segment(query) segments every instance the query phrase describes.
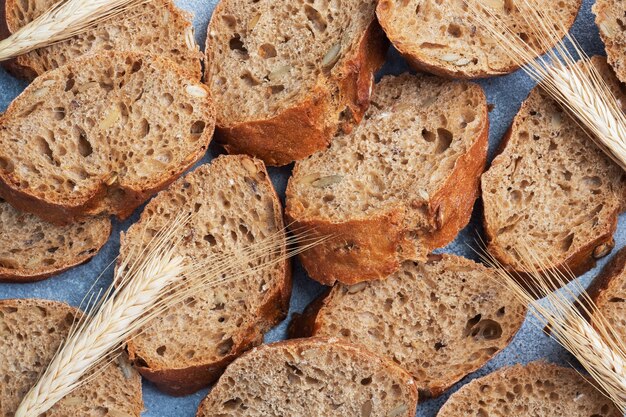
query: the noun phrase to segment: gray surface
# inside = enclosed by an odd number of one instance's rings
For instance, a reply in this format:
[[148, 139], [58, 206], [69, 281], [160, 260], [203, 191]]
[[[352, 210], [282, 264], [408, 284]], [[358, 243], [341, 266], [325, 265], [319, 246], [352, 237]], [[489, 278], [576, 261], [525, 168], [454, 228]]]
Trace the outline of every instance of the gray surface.
[[[119, 231], [124, 229], [136, 219], [136, 215], [131, 219], [121, 224], [117, 223], [111, 239], [98, 256], [88, 264], [74, 269], [59, 276], [40, 283], [23, 285], [0, 284], [0, 298], [15, 298], [30, 297], [62, 300], [77, 305], [97, 277], [116, 255], [119, 247]], [[456, 386], [452, 392], [472, 379], [486, 374], [503, 366], [540, 359], [567, 365], [574, 361], [563, 349], [543, 335], [535, 319], [529, 319], [511, 345], [481, 370], [469, 376]], [[481, 81], [490, 102], [496, 106], [491, 113], [490, 149], [492, 153], [510, 124], [522, 101], [527, 95], [533, 84], [524, 74], [518, 72], [508, 76]], [[194, 416], [197, 405], [206, 394], [206, 390], [185, 398], [173, 398], [160, 393], [148, 383], [144, 383], [145, 416]], [[582, 44], [588, 54], [603, 54], [603, 47], [597, 33], [590, 10], [592, 1], [585, 0], [582, 11], [573, 30], [576, 37]], [[300, 266], [296, 264], [294, 289], [291, 304], [291, 312], [299, 312], [321, 291], [321, 287], [306, 277]], [[216, 2], [212, 0], [178, 0], [180, 6], [195, 13], [198, 41], [203, 46], [206, 33], [206, 27], [211, 13]], [[457, 240], [442, 251], [473, 257], [468, 245], [473, 243], [479, 231], [476, 212], [472, 224], [461, 233]], [[16, 80], [0, 70], [0, 107], [3, 112], [9, 102], [24, 88], [25, 83]], [[434, 416], [449, 395], [419, 405], [417, 416], [422, 417]], [[406, 63], [394, 52], [390, 52], [389, 60], [382, 73], [400, 73], [407, 70]], [[290, 169], [271, 169], [272, 178], [279, 192], [283, 194]], [[288, 319], [269, 333], [266, 338], [267, 343], [284, 338]], [[626, 224], [623, 216], [616, 234], [616, 250], [625, 245]], [[582, 277], [585, 284], [597, 273], [597, 269]], [[107, 271], [102, 280], [103, 285], [110, 283], [111, 271]], [[208, 154], [203, 162], [207, 162], [213, 157]], [[606, 259], [601, 262], [599, 267], [606, 263]]]

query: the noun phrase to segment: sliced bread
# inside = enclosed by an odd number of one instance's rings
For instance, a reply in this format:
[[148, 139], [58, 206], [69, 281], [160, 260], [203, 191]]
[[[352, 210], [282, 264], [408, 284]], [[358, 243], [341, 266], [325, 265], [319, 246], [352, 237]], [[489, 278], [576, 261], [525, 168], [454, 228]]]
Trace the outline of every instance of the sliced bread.
[[[66, 337], [75, 318], [80, 314], [79, 310], [60, 302], [30, 299], [0, 301], [0, 352], [0, 373], [2, 380], [0, 387], [0, 416], [5, 417], [13, 416], [24, 396], [36, 382]], [[69, 417], [84, 416], [89, 417], [110, 416], [139, 417], [143, 407], [140, 375], [128, 364], [127, 358], [123, 355], [103, 368], [97, 369], [98, 375], [86, 375], [90, 380], [64, 398], [43, 415], [47, 417]]]
[[[163, 56], [172, 60], [188, 70], [197, 81], [201, 78], [201, 64], [202, 54], [195, 42], [191, 16], [177, 8], [170, 0], [152, 0], [131, 9], [123, 14], [105, 21], [88, 30], [65, 41], [21, 55], [11, 62], [8, 67], [15, 75], [30, 79], [63, 65], [83, 55], [110, 50], [144, 52]], [[3, 36], [5, 37], [21, 28], [52, 7], [58, 0], [6, 0], [4, 4], [4, 16], [0, 18], [0, 25], [4, 25]]]
[[[143, 333], [128, 342], [129, 357], [140, 372], [164, 391], [176, 395], [189, 394], [213, 382], [223, 371], [226, 366], [245, 351], [263, 342], [263, 334], [285, 317], [291, 292], [291, 271], [289, 262], [279, 260], [286, 255], [284, 251], [273, 255], [277, 261], [276, 265], [253, 274], [234, 276], [232, 281], [201, 290], [164, 316], [155, 319]], [[203, 259], [212, 254], [230, 256], [255, 243], [261, 243], [283, 230], [281, 205], [262, 162], [246, 156], [227, 156], [218, 158], [209, 165], [204, 165], [175, 183], [152, 200], [146, 207], [139, 222], [122, 235], [120, 255], [123, 260], [136, 245], [145, 245], [151, 237], [153, 231], [158, 230], [179, 213], [195, 213], [191, 222], [185, 229], [185, 239], [179, 250], [181, 255], [189, 259]], [[262, 258], [254, 258], [247, 267], [252, 269], [261, 264]], [[148, 234], [143, 233], [148, 226]]]
[[19, 212], [0, 198], [0, 282], [28, 282], [41, 280], [85, 262], [95, 255], [106, 242], [111, 232], [111, 220], [102, 217], [90, 219], [67, 226], [56, 226], [45, 222], [33, 215]]
[[507, 345], [520, 328], [525, 318], [526, 308], [498, 282], [496, 275], [487, 268], [462, 257], [447, 255], [431, 255], [427, 263], [405, 262], [399, 271], [384, 281], [364, 282], [349, 286], [337, 283], [327, 296], [311, 304], [300, 317], [293, 321], [290, 327], [292, 336], [316, 336], [344, 338], [369, 350], [388, 357], [412, 374], [418, 387], [421, 399], [438, 396], [468, 374], [478, 369]]
[[106, 52], [74, 60], [69, 64], [40, 76], [12, 103], [0, 120], [0, 196], [20, 210], [31, 212], [50, 222], [63, 224], [92, 215], [111, 214], [124, 218], [155, 193], [169, 184], [204, 155], [212, 136], [214, 125], [214, 112], [208, 89], [192, 79], [188, 72], [170, 61], [160, 57], [129, 52]]
[[508, 417], [622, 417], [622, 415], [607, 397], [600, 392], [575, 370], [541, 362], [535, 362], [524, 366], [520, 365], [501, 369], [489, 375], [475, 380], [464, 386], [447, 401], [437, 415], [439, 417], [475, 416]]
[[369, 103], [375, 71], [383, 64], [388, 43], [376, 20], [375, 13], [376, 0], [359, 1], [355, 0], [263, 0], [250, 2], [245, 0], [221, 0], [216, 8], [208, 28], [206, 81], [213, 93], [218, 113], [216, 138], [229, 153], [245, 153], [259, 157], [270, 165], [284, 165], [308, 156], [328, 146], [333, 135], [340, 126], [347, 130], [360, 121]]
[[599, 28], [600, 35], [606, 47], [606, 52], [608, 57], [608, 61], [614, 70], [621, 82], [626, 83], [626, 2], [619, 0], [596, 0], [592, 10], [596, 16], [596, 22]]
[[[622, 212], [626, 186], [624, 171], [601, 151], [583, 129], [553, 100], [541, 88], [536, 87], [523, 104], [502, 144], [502, 153], [496, 157], [491, 167], [482, 177], [485, 231], [488, 239], [488, 250], [502, 263], [517, 271], [525, 269], [516, 249], [519, 244], [529, 245], [557, 268], [567, 267], [578, 275], [592, 267], [597, 259], [606, 255], [612, 250], [618, 215]], [[593, 62], [626, 105], [626, 95], [619, 91], [618, 82], [603, 58], [595, 57]]]
[[410, 376], [392, 362], [355, 346], [332, 339], [315, 338], [283, 342], [256, 348], [233, 363], [199, 407], [197, 417], [239, 416], [299, 416], [306, 417], [329, 416], [395, 417], [411, 417], [415, 415], [418, 395], [414, 382]]
[[405, 75], [384, 77], [376, 88], [371, 105], [362, 123], [350, 133], [336, 136], [330, 148], [296, 164], [287, 188], [286, 215], [296, 228], [337, 237], [302, 254], [301, 259], [310, 276], [321, 283], [331, 285], [338, 281], [348, 284], [386, 277], [398, 269], [402, 261], [409, 259], [425, 259], [426, 254], [449, 243], [468, 222], [479, 191], [479, 179], [486, 165], [488, 130], [488, 113], [485, 95], [479, 86], [469, 83], [447, 81], [433, 77]]
[[[487, 7], [517, 33], [522, 40], [542, 51], [541, 45], [535, 28], [529, 26], [512, 0], [456, 0], [452, 1], [430, 0], [380, 0], [377, 9], [377, 15], [380, 23], [392, 43], [416, 70], [423, 70], [444, 76], [464, 78], [480, 78], [509, 73], [519, 67], [493, 36], [474, 21], [468, 7]], [[568, 29], [574, 22], [581, 4], [581, 0], [564, 0], [556, 2], [540, 2], [542, 10]]]

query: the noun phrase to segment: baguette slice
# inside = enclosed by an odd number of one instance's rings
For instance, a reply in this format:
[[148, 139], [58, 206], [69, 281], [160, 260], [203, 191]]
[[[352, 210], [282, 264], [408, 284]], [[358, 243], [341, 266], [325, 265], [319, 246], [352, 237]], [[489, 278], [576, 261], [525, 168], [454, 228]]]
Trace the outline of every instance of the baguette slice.
[[[0, 301], [0, 329], [2, 333], [0, 340], [0, 373], [4, 381], [0, 385], [0, 416], [13, 416], [24, 396], [35, 383], [66, 337], [75, 318], [80, 314], [79, 310], [60, 302], [30, 299]], [[143, 407], [140, 375], [129, 365], [125, 356], [121, 356], [113, 362], [95, 371], [100, 373], [94, 378], [92, 373], [84, 376], [91, 379], [59, 402], [43, 415], [47, 417], [68, 417], [83, 416], [87, 417], [110, 416], [139, 417]]]
[[[512, 0], [466, 0], [471, 5], [464, 4], [464, 0], [447, 1], [427, 0], [380, 0], [377, 9], [377, 15], [380, 23], [392, 43], [415, 69], [449, 77], [466, 78], [480, 78], [510, 73], [520, 67], [499, 45], [498, 40], [474, 22], [468, 7], [487, 7], [517, 33], [528, 43], [539, 49], [542, 45], [535, 28], [529, 27]], [[582, 0], [566, 0], [544, 3], [540, 0], [536, 0], [544, 12], [568, 29], [574, 24]]]
[[253, 417], [258, 416], [351, 416], [374, 417], [411, 417], [415, 415], [418, 395], [413, 379], [392, 362], [352, 345], [332, 339], [314, 338], [275, 343], [256, 348], [233, 363], [199, 407], [197, 417], [239, 416]]
[[102, 217], [90, 219], [67, 226], [56, 226], [45, 222], [33, 215], [19, 212], [0, 198], [0, 282], [29, 282], [41, 280], [62, 272], [87, 261], [96, 254], [107, 241], [111, 231], [111, 223], [109, 219]]
[[251, 2], [242, 0], [222, 0], [216, 7], [208, 29], [206, 81], [213, 93], [218, 109], [216, 138], [229, 153], [246, 153], [263, 159], [267, 164], [281, 166], [308, 156], [327, 147], [339, 126], [346, 130], [360, 121], [369, 103], [375, 73], [384, 61], [388, 43], [375, 17], [376, 0], [331, 2], [320, 0], [295, 3], [290, 0], [263, 0]]
[[[32, 79], [50, 70], [56, 69], [72, 60], [87, 54], [103, 52], [109, 50], [143, 52], [162, 56], [172, 60], [189, 71], [197, 81], [201, 78], [201, 64], [202, 54], [195, 42], [191, 15], [179, 9], [169, 0], [152, 0], [97, 25], [85, 32], [62, 42], [24, 54], [16, 58], [7, 68], [16, 75], [28, 79]], [[0, 18], [4, 38], [16, 31], [42, 14], [55, 4], [58, 0], [6, 0], [4, 7], [4, 17]]]
[[508, 417], [623, 417], [612, 402], [593, 386], [575, 370], [541, 362], [535, 362], [524, 366], [520, 365], [501, 369], [482, 378], [477, 379], [466, 385], [450, 397], [436, 416], [440, 417], [475, 416]]
[[468, 374], [478, 369], [508, 344], [520, 328], [525, 318], [526, 308], [498, 282], [497, 277], [487, 268], [462, 257], [447, 255], [430, 255], [428, 263], [405, 262], [399, 271], [386, 280], [352, 285], [336, 284], [327, 296], [312, 303], [290, 326], [291, 336], [304, 336], [339, 337], [388, 357], [408, 371], [415, 379], [421, 399], [438, 396]]
[[0, 196], [20, 210], [33, 213], [50, 222], [64, 224], [92, 215], [111, 214], [124, 218], [155, 193], [168, 185], [203, 156], [211, 139], [214, 126], [214, 112], [208, 90], [190, 77], [186, 71], [164, 58], [128, 52], [107, 52], [82, 58], [37, 78], [10, 106], [0, 120]]
[[468, 222], [479, 191], [479, 180], [486, 164], [488, 133], [488, 113], [485, 95], [478, 85], [405, 74], [398, 77], [385, 77], [376, 88], [371, 107], [362, 123], [349, 134], [338, 135], [329, 149], [297, 163], [287, 189], [286, 215], [296, 228], [309, 229], [313, 232], [337, 237], [302, 254], [301, 259], [310, 276], [323, 284], [331, 285], [338, 281], [348, 284], [375, 279], [383, 279], [398, 269], [403, 261], [409, 259], [425, 259], [426, 254], [449, 243]]
[[[530, 94], [522, 106], [504, 140], [502, 153], [495, 158], [491, 167], [482, 177], [485, 231], [488, 239], [488, 250], [502, 263], [519, 272], [525, 269], [515, 249], [520, 244], [527, 244], [543, 255], [558, 269], [566, 267], [578, 275], [592, 267], [596, 260], [608, 254], [614, 246], [613, 235], [616, 229], [618, 216], [623, 210], [626, 185], [624, 172], [595, 145], [584, 130], [547, 94], [537, 87]], [[619, 83], [603, 58], [595, 57], [592, 61], [625, 104], [626, 95], [619, 91]]]
[[614, 70], [621, 82], [626, 83], [626, 28], [624, 21], [626, 14], [626, 3], [620, 0], [596, 0], [592, 10], [596, 16], [596, 22], [600, 30], [600, 35], [605, 45], [608, 61]]
[[257, 257], [250, 260], [249, 270], [273, 259], [278, 263], [257, 273], [229, 276], [233, 281], [202, 289], [163, 317], [154, 319], [144, 333], [127, 342], [131, 360], [144, 377], [154, 382], [161, 390], [174, 395], [185, 395], [202, 388], [216, 380], [228, 364], [245, 351], [262, 342], [264, 333], [284, 318], [287, 313], [291, 291], [291, 269], [288, 260], [281, 261], [286, 251], [284, 237], [280, 237], [283, 227], [281, 205], [262, 162], [246, 156], [227, 156], [218, 158], [209, 165], [204, 165], [163, 191], [148, 204], [139, 222], [122, 235], [120, 255], [123, 260], [136, 245], [144, 245], [150, 240], [150, 233], [144, 235], [144, 228], [149, 227], [148, 232], [158, 230], [179, 213], [196, 213], [185, 231], [186, 236], [179, 253], [191, 262], [215, 254], [229, 257], [254, 243], [266, 243], [269, 238], [276, 239], [281, 250], [264, 259]]

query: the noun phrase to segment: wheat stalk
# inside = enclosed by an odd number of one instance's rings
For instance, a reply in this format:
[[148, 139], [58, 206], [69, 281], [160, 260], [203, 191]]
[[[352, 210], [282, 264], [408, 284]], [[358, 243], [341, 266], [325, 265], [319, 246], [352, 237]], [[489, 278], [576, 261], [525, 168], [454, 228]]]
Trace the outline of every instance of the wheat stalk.
[[[606, 319], [574, 275], [569, 271], [560, 269], [546, 258], [541, 256], [526, 242], [522, 239], [516, 251], [521, 262], [523, 278], [516, 274], [510, 272], [494, 257], [486, 251], [479, 252], [482, 259], [495, 270], [497, 275], [502, 281], [517, 297], [521, 301], [533, 307], [532, 312], [550, 331], [550, 336], [576, 357], [597, 384], [598, 388], [613, 401], [622, 413], [626, 413], [626, 347], [608, 320]], [[536, 265], [539, 265], [542, 272], [538, 272]], [[523, 285], [523, 280], [531, 285]], [[544, 297], [542, 302], [537, 300]]]
[[[589, 132], [592, 140], [615, 162], [626, 170], [626, 118], [617, 99], [597, 69], [565, 26], [546, 11], [547, 7], [536, 0], [518, 0], [516, 4], [519, 14], [526, 22], [528, 26], [535, 29], [534, 33], [540, 45], [534, 46], [523, 40], [497, 13], [494, 9], [481, 5], [479, 1], [471, 0], [463, 0], [474, 22], [486, 31], [509, 57], [537, 82], [541, 83], [544, 90], [573, 115], [575, 120]], [[541, 56], [541, 51], [548, 51], [547, 55]]]
[[61, 0], [48, 10], [7, 38], [0, 42], [0, 61], [6, 60], [38, 48], [44, 47], [65, 40], [83, 32], [101, 22], [126, 11], [133, 7], [146, 3], [152, 0]]
[[[42, 414], [67, 395], [98, 374], [111, 360], [112, 355], [129, 339], [133, 337], [149, 324], [151, 320], [203, 289], [224, 284], [278, 264], [325, 241], [329, 237], [315, 238], [301, 233], [287, 239], [285, 230], [281, 230], [261, 241], [245, 247], [238, 253], [214, 254], [201, 261], [190, 261], [176, 255], [176, 250], [184, 237], [183, 229], [190, 221], [191, 216], [178, 216], [154, 236], [144, 248], [135, 245], [128, 256], [119, 264], [112, 284], [98, 303], [94, 302], [101, 294], [92, 293], [87, 301], [86, 312], [72, 327], [65, 341], [35, 385], [26, 395], [16, 412], [15, 417], [34, 417]], [[293, 245], [297, 245], [296, 249], [286, 250]], [[89, 371], [95, 371], [92, 375], [85, 377]], [[147, 223], [142, 232], [148, 230]]]

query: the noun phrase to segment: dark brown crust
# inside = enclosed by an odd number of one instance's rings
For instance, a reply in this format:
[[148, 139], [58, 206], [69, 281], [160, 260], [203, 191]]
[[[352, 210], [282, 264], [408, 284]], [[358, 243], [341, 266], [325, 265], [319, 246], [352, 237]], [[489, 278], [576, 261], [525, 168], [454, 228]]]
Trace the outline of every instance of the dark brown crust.
[[[369, 105], [372, 85], [374, 81], [374, 73], [383, 65], [389, 44], [378, 22], [374, 20], [362, 36], [356, 57], [345, 64], [342, 79], [328, 82], [329, 86], [322, 87], [318, 85], [305, 101], [270, 119], [248, 121], [228, 126], [225, 121], [218, 120], [216, 131], [216, 142], [222, 145], [226, 151], [232, 154], [249, 154], [264, 160], [269, 166], [283, 166], [311, 155], [317, 151], [325, 149], [338, 129], [350, 130], [352, 125], [360, 122]], [[334, 121], [347, 107], [350, 119]], [[212, 17], [219, 16], [220, 3]], [[207, 62], [212, 59], [208, 49]], [[332, 90], [335, 86], [339, 91]]]
[[[212, 138], [213, 130], [211, 126], [207, 127], [198, 140], [199, 145], [194, 153], [190, 154], [176, 169], [163, 174], [160, 178], [151, 180], [153, 184], [146, 184], [143, 188], [123, 187], [118, 185], [108, 186], [103, 178], [98, 188], [91, 190], [91, 195], [80, 201], [64, 204], [57, 204], [43, 200], [30, 193], [28, 189], [21, 189], [18, 180], [11, 174], [0, 171], [0, 198], [4, 199], [19, 210], [32, 213], [49, 222], [60, 225], [66, 225], [96, 215], [107, 213], [112, 214], [123, 220], [131, 215], [134, 210], [159, 191], [167, 187], [188, 169], [194, 165], [205, 153]], [[189, 78], [189, 71], [167, 59], [156, 56], [150, 56], [163, 67], [184, 77]], [[116, 53], [112, 52], [106, 52], [101, 54], [88, 56], [73, 61], [68, 65], [79, 66], [97, 56], [109, 55], [112, 60], [116, 54], [139, 58], [147, 55], [131, 52]], [[0, 128], [4, 119], [13, 117], [13, 102], [0, 118]], [[38, 83], [45, 75], [31, 84], [22, 94], [29, 94], [31, 90], [38, 87]], [[207, 107], [213, 109], [211, 97], [207, 95]]]
[[602, 300], [605, 293], [610, 294], [612, 284], [614, 279], [618, 278], [623, 273], [626, 266], [626, 246], [617, 252], [592, 282], [588, 288], [587, 293], [589, 297], [596, 305], [596, 307], [602, 310]]

